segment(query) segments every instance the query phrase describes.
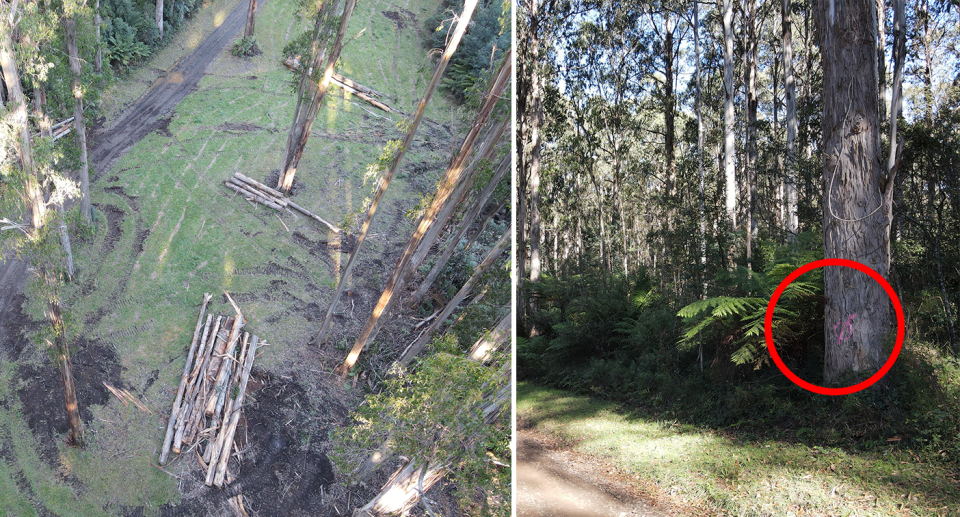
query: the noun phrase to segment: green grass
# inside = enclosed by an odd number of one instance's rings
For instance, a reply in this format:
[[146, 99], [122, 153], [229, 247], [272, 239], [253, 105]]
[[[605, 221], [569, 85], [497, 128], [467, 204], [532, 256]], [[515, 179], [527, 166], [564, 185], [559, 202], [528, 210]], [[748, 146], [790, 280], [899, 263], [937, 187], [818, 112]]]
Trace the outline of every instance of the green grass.
[[960, 491], [951, 465], [919, 460], [912, 452], [893, 445], [873, 453], [851, 453], [839, 448], [813, 447], [767, 439], [745, 440], [713, 430], [676, 422], [656, 420], [622, 409], [620, 405], [528, 383], [519, 383], [517, 390], [517, 416], [528, 425], [557, 436], [574, 451], [608, 458], [630, 473], [653, 482], [661, 492], [708, 509], [708, 514], [747, 516], [821, 515], [825, 516], [956, 515], [960, 508]]
[[[321, 383], [320, 364], [302, 361], [303, 349], [320, 322], [310, 320], [325, 309], [346, 255], [321, 245], [338, 238], [310, 219], [250, 204], [222, 185], [236, 171], [262, 181], [279, 166], [295, 102], [290, 72], [281, 65], [280, 49], [306, 25], [294, 19], [294, 1], [270, 0], [258, 14], [257, 39], [264, 54], [249, 59], [233, 57], [228, 47], [211, 66], [198, 88], [178, 106], [166, 131], [153, 132], [136, 145], [92, 186], [91, 195], [96, 211], [96, 232], [86, 241], [74, 242], [77, 279], [65, 288], [64, 301], [70, 312], [70, 337], [116, 351], [126, 388], [155, 411], [152, 416], [114, 400], [93, 408], [84, 451], [60, 448], [59, 465], [49, 466], [39, 456], [37, 443], [19, 409], [14, 366], [4, 363], [0, 389], [0, 440], [9, 442], [13, 458], [0, 457], [0, 506], [22, 516], [41, 508], [58, 515], [124, 515], [139, 507], [145, 515], [157, 515], [162, 505], [180, 500], [176, 479], [154, 467], [204, 291], [215, 295], [208, 312], [233, 314], [221, 294], [227, 290], [243, 309], [248, 329], [270, 343], [256, 365], [282, 375], [294, 371], [305, 382]], [[337, 224], [364, 207], [372, 187], [363, 174], [388, 139], [400, 136], [393, 124], [401, 118], [349, 101], [333, 88], [320, 114], [298, 171], [297, 203]], [[432, 66], [412, 26], [398, 34], [381, 12], [393, 4], [384, 1], [368, 4], [351, 21], [350, 35], [363, 34], [348, 45], [341, 60], [343, 74], [398, 98], [393, 103], [406, 111], [421, 94]], [[415, 145], [382, 203], [350, 288], [377, 293], [391, 263], [373, 264], [375, 258], [409, 234], [413, 223], [403, 216], [434, 183], [450, 158], [447, 147]], [[157, 69], [168, 69], [200, 39], [237, 0], [212, 0], [161, 54], [105, 95], [113, 115], [145, 92]], [[368, 309], [357, 303], [354, 320], [339, 324], [334, 337], [355, 336]], [[438, 94], [427, 116], [452, 118], [453, 108]], [[440, 1], [425, 0], [418, 6], [405, 6], [424, 19], [436, 9]], [[20, 361], [33, 364], [49, 360], [43, 351], [28, 347]], [[108, 213], [122, 212], [116, 233], [108, 226]], [[428, 164], [426, 173], [412, 173], [411, 164]], [[33, 302], [27, 311], [39, 319], [43, 311]]]

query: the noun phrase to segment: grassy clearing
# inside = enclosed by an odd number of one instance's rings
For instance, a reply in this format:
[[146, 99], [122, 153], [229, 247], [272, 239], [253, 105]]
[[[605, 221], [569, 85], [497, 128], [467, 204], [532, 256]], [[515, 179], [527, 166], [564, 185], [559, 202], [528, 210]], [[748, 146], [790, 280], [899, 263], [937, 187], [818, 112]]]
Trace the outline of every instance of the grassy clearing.
[[[244, 311], [248, 329], [270, 342], [257, 364], [277, 376], [296, 377], [315, 404], [302, 410], [310, 417], [300, 419], [306, 438], [297, 446], [324, 452], [326, 430], [343, 422], [343, 415], [327, 414], [324, 399], [344, 387], [332, 386], [320, 359], [341, 357], [342, 351], [306, 349], [307, 340], [317, 328], [346, 256], [336, 235], [312, 220], [250, 204], [221, 185], [237, 170], [262, 182], [279, 166], [295, 102], [290, 73], [281, 65], [280, 50], [303, 28], [294, 19], [294, 1], [270, 0], [258, 14], [257, 39], [264, 54], [246, 60], [223, 52], [195, 91], [180, 104], [166, 128], [145, 137], [91, 187], [97, 231], [75, 243], [76, 279], [64, 292], [73, 338], [114, 352], [122, 369], [122, 385], [155, 411], [149, 416], [114, 399], [90, 408], [94, 417], [87, 427], [88, 447], [81, 451], [58, 446], [59, 464], [52, 467], [39, 456], [37, 440], [25, 422], [16, 392], [16, 370], [5, 362], [0, 387], [0, 439], [11, 444], [11, 457], [0, 457], [0, 505], [24, 516], [39, 508], [58, 515], [128, 515], [134, 507], [146, 515], [158, 515], [160, 506], [180, 500], [177, 480], [154, 467], [203, 292], [215, 294], [210, 311], [230, 315], [234, 311], [221, 293], [228, 290]], [[364, 183], [364, 172], [388, 139], [400, 136], [394, 125], [400, 119], [346, 99], [334, 90], [317, 121], [297, 175], [296, 202], [333, 222], [349, 221], [370, 195], [371, 182]], [[450, 134], [435, 121], [422, 133], [433, 141], [416, 143], [381, 207], [352, 283], [357, 296], [339, 307], [333, 336], [344, 342], [360, 328], [413, 225], [405, 216], [423, 193], [433, 188], [449, 157]], [[355, 16], [349, 30], [355, 37], [342, 56], [344, 74], [395, 97], [394, 104], [407, 110], [426, 85], [420, 73], [431, 68], [413, 23], [401, 31], [381, 13], [394, 5], [381, 0]], [[212, 0], [163, 52], [105, 96], [115, 114], [145, 91], [158, 70], [169, 68], [236, 4], [236, 0]], [[437, 8], [439, 1], [427, 0], [405, 8], [422, 20]], [[43, 351], [29, 346], [21, 356], [20, 364], [41, 364], [49, 360]], [[434, 118], [453, 111], [439, 96], [428, 114]], [[174, 472], [180, 476], [188, 470], [181, 461]], [[31, 305], [28, 311], [39, 318], [39, 307]]]
[[710, 514], [738, 516], [778, 516], [801, 515], [844, 516], [880, 516], [903, 515], [934, 516], [956, 515], [960, 508], [960, 491], [952, 465], [921, 461], [912, 452], [893, 445], [875, 453], [851, 453], [839, 448], [814, 447], [765, 439], [747, 439], [674, 421], [659, 421], [622, 409], [620, 405], [528, 383], [519, 383], [517, 390], [517, 415], [525, 424], [559, 437], [575, 451], [609, 458], [630, 473], [653, 482], [661, 493], [709, 508]]
[[106, 118], [105, 127], [109, 127], [121, 112], [138, 99], [152, 83], [162, 76], [184, 56], [196, 48], [206, 35], [221, 24], [226, 17], [241, 0], [207, 0], [188, 22], [182, 26], [164, 48], [149, 58], [147, 62], [136, 68], [129, 70], [124, 76], [120, 77], [109, 91], [103, 93], [101, 101], [101, 115]]

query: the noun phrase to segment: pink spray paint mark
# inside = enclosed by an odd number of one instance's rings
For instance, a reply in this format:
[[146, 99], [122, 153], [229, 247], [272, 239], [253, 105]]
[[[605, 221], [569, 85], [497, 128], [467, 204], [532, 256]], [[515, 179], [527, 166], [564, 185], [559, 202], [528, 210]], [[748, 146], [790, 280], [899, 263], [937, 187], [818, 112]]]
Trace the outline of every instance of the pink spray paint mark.
[[[856, 314], [851, 314], [843, 324], [841, 331], [838, 337], [837, 343], [838, 345], [844, 340], [853, 336], [853, 330], [852, 321], [856, 316]], [[836, 333], [837, 326], [841, 324], [840, 322], [836, 322], [833, 327], [833, 328]], [[846, 333], [848, 329], [850, 333]]]

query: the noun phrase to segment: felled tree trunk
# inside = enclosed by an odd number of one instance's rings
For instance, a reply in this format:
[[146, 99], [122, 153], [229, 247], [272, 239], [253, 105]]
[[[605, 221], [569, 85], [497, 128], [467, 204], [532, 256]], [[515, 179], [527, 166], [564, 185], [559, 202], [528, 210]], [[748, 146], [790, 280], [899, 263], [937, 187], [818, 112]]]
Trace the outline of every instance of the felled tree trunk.
[[353, 512], [353, 517], [368, 517], [398, 514], [411, 509], [429, 489], [448, 472], [444, 465], [420, 465], [416, 460], [412, 460], [396, 471], [373, 500]]

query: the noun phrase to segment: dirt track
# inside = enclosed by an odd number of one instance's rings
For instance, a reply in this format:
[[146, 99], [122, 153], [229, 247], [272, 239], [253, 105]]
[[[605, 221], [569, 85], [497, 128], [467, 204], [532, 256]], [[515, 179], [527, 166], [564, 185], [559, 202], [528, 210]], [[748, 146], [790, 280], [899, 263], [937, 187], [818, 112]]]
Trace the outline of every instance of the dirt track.
[[626, 517], [630, 516], [647, 517], [667, 517], [671, 515], [643, 501], [642, 495], [622, 476], [613, 471], [611, 466], [590, 457], [560, 450], [550, 437], [526, 430], [518, 430], [516, 505], [518, 517]]
[[[237, 37], [245, 21], [247, 9], [247, 2], [239, 2], [227, 18], [190, 53], [154, 82], [146, 92], [124, 112], [110, 128], [99, 134], [94, 135], [95, 142], [90, 154], [90, 160], [95, 170], [94, 179], [98, 178], [129, 149], [152, 131], [158, 129], [164, 119], [170, 116], [176, 107], [197, 85], [209, 66], [229, 43]], [[261, 9], [267, 0], [261, 0], [257, 9]]]

